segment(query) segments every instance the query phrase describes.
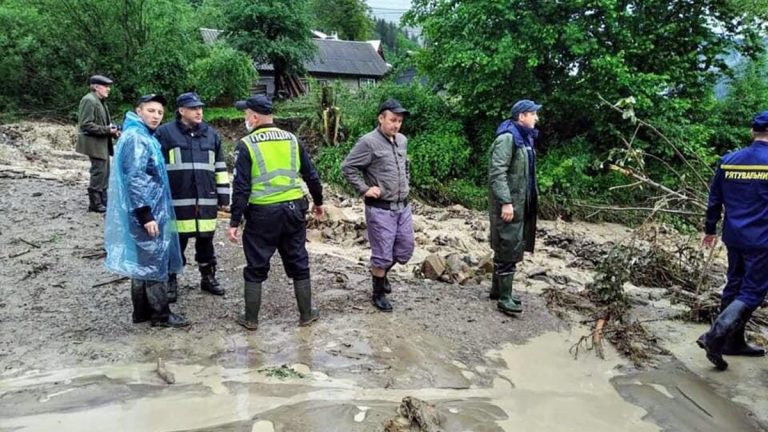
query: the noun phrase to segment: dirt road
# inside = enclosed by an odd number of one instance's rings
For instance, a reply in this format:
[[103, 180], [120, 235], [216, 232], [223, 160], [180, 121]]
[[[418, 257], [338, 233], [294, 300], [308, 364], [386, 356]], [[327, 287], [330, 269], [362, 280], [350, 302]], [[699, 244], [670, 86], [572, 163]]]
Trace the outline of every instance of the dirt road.
[[[544, 431], [760, 430], [768, 421], [768, 404], [758, 390], [768, 385], [763, 358], [739, 364], [759, 366], [738, 376], [754, 385], [743, 391], [712, 374], [706, 364], [689, 362], [690, 356], [704, 357], [693, 350], [659, 358], [654, 368], [639, 371], [608, 346], [606, 361], [587, 353], [574, 360], [567, 350], [589, 330], [578, 325], [578, 315], [564, 322], [548, 311], [540, 291], [553, 286], [578, 290], [591, 280], [593, 271], [563, 249], [545, 245], [523, 263], [516, 278], [526, 310], [518, 319], [501, 315], [487, 298], [489, 277], [480, 273], [462, 286], [414, 277], [418, 263], [431, 253], [455, 253], [473, 269], [489, 251], [483, 232], [488, 229], [484, 214], [458, 208], [445, 209], [416, 205], [417, 250], [412, 265], [397, 268], [393, 277], [395, 314], [380, 314], [369, 304], [370, 284], [366, 267], [368, 250], [361, 236], [362, 209], [358, 201], [334, 194], [329, 201], [335, 210], [328, 221], [311, 221], [310, 248], [313, 290], [323, 318], [309, 329], [299, 329], [291, 285], [276, 258], [265, 290], [259, 332], [249, 334], [233, 321], [242, 310], [242, 249], [223, 240], [224, 220], [220, 220], [216, 240], [220, 279], [228, 293], [222, 298], [208, 295], [197, 289], [198, 273], [190, 264], [180, 279], [182, 289], [174, 309], [193, 321], [193, 325], [180, 331], [131, 324], [128, 282], [106, 272], [102, 264], [103, 216], [86, 212], [85, 184], [88, 162], [71, 152], [72, 127], [26, 124], [0, 128], [0, 374], [0, 431], [20, 430], [379, 431], [405, 395], [433, 402], [443, 417], [445, 431], [539, 430]], [[544, 221], [539, 234], [589, 238], [596, 243], [615, 241], [628, 233], [626, 228], [613, 225], [566, 224]], [[164, 358], [177, 381], [169, 386], [154, 373], [157, 358]], [[681, 337], [659, 325], [659, 338], [665, 342]]]

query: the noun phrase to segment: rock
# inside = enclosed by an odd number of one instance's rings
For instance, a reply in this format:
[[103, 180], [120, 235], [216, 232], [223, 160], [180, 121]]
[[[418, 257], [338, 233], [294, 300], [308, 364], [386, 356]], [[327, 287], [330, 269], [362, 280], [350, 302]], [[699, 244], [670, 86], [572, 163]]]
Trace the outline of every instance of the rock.
[[486, 273], [492, 273], [494, 269], [493, 260], [493, 254], [489, 253], [480, 259], [478, 266], [479, 270]]
[[426, 227], [425, 223], [419, 220], [414, 218], [413, 221], [413, 226], [414, 232], [418, 233], [423, 232], [425, 231]]
[[[541, 279], [541, 276], [546, 276], [547, 274], [547, 269], [543, 267], [539, 266], [537, 266], [527, 271], [526, 274], [527, 278], [534, 279], [534, 278]], [[539, 276], [539, 278], [536, 277]]]
[[331, 239], [335, 237], [335, 233], [333, 229], [331, 228], [326, 228], [322, 230], [322, 235], [324, 238]]
[[466, 208], [458, 204], [451, 206], [448, 210], [452, 212], [457, 213], [463, 212], [467, 210]]
[[487, 242], [488, 240], [488, 236], [485, 231], [475, 231], [473, 235], [473, 237], [476, 241], [481, 242]]
[[323, 234], [320, 230], [316, 229], [308, 229], [306, 234], [307, 240], [307, 241], [312, 242], [322, 242]]
[[463, 261], [460, 255], [456, 254], [457, 253], [453, 253], [446, 256], [445, 260], [447, 268], [451, 274], [455, 274], [460, 272], [464, 269], [466, 265]]
[[430, 245], [426, 247], [426, 250], [432, 253], [435, 253], [439, 251], [440, 249], [440, 247], [436, 245]]
[[437, 280], [445, 273], [446, 269], [446, 264], [443, 258], [438, 255], [433, 253], [427, 257], [424, 261], [421, 266], [421, 270], [425, 277], [432, 280]]
[[447, 212], [444, 212], [437, 217], [438, 221], [445, 221], [449, 219], [450, 219], [451, 215]]
[[330, 204], [323, 205], [324, 211], [324, 215], [319, 219], [323, 222], [330, 224], [338, 223], [350, 220], [349, 219], [346, 214], [343, 210], [335, 206]]

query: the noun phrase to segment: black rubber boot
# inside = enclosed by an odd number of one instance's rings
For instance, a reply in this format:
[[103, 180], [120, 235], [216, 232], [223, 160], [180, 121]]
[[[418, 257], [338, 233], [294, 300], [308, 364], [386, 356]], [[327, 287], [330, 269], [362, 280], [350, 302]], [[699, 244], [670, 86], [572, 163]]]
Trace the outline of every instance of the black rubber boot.
[[492, 284], [491, 289], [489, 294], [489, 298], [492, 300], [499, 300], [500, 296], [499, 285], [499, 279], [497, 274], [493, 272], [492, 277]]
[[385, 269], [385, 274], [384, 278], [385, 282], [384, 287], [384, 293], [388, 294], [392, 292], [392, 289], [391, 284], [388, 278], [388, 274], [394, 265], [393, 263], [392, 265], [391, 265]]
[[176, 274], [170, 274], [167, 287], [167, 297], [168, 303], [176, 303], [178, 296], [178, 283]]
[[499, 297], [497, 304], [497, 308], [502, 312], [508, 315], [512, 315], [520, 313], [523, 311], [522, 306], [512, 298], [514, 297], [512, 293], [514, 273], [509, 273], [502, 275], [498, 275]]
[[151, 311], [151, 323], [153, 327], [173, 327], [175, 328], [189, 326], [189, 322], [181, 316], [171, 312], [168, 305], [167, 294], [167, 287], [165, 282], [151, 281], [145, 281], [146, 291]]
[[216, 272], [216, 268], [215, 264], [200, 264], [199, 269], [201, 276], [201, 280], [200, 284], [201, 290], [208, 292], [214, 295], [221, 296], [225, 294], [225, 290], [220, 285], [215, 276]]
[[714, 365], [717, 370], [723, 371], [727, 369], [728, 364], [723, 358], [723, 349], [726, 341], [737, 328], [746, 323], [750, 313], [750, 308], [744, 303], [739, 300], [735, 300], [724, 310], [723, 310], [708, 332], [702, 335], [698, 338], [697, 343], [701, 348], [705, 350], [707, 359]]
[[746, 325], [754, 312], [752, 308], [747, 315], [743, 319], [741, 323], [731, 334], [726, 340], [722, 350], [722, 355], [736, 356], [759, 357], [765, 356], [765, 350], [762, 348], [752, 346], [747, 343], [745, 333], [746, 329]]
[[262, 283], [258, 282], [247, 282], [246, 280], [244, 288], [244, 297], [245, 309], [244, 314], [240, 315], [237, 320], [237, 323], [249, 330], [258, 330], [258, 316], [260, 309], [261, 303]]
[[133, 308], [133, 315], [132, 317], [133, 323], [142, 323], [150, 320], [151, 314], [149, 303], [145, 289], [145, 282], [137, 279], [131, 279], [131, 297]]
[[374, 306], [378, 309], [383, 312], [392, 312], [393, 308], [390, 302], [386, 297], [385, 292], [385, 277], [372, 276], [372, 283], [373, 287], [372, 296], [372, 302]]
[[89, 188], [88, 191], [89, 200], [89, 204], [88, 211], [91, 212], [103, 213], [106, 212], [106, 207], [102, 204], [101, 199], [101, 192], [94, 189]]
[[300, 315], [299, 326], [308, 326], [319, 318], [319, 311], [312, 307], [312, 301], [311, 284], [310, 279], [305, 279], [301, 280], [294, 280], [294, 290]]
[[107, 189], [105, 189], [100, 191], [100, 196], [99, 196], [101, 204], [106, 208], [108, 204], [107, 199], [108, 201]]

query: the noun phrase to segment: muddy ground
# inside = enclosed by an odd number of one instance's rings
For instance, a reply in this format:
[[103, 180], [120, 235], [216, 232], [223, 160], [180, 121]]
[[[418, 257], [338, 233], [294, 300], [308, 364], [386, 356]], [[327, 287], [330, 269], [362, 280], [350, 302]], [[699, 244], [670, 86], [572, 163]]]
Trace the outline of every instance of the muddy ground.
[[[647, 320], [667, 355], [656, 356], [647, 367], [638, 369], [608, 346], [604, 361], [587, 352], [574, 359], [568, 348], [591, 330], [578, 324], [584, 318], [574, 313], [560, 320], [546, 308], [542, 290], [552, 288], [579, 292], [593, 279], [594, 265], [561, 245], [587, 239], [583, 247], [597, 250], [630, 234], [624, 226], [542, 221], [538, 251], [523, 262], [515, 280], [525, 305], [525, 313], [515, 318], [499, 314], [487, 296], [490, 277], [477, 269], [489, 252], [486, 215], [461, 208], [433, 208], [420, 203], [415, 206], [417, 249], [411, 265], [396, 268], [393, 278], [393, 314], [379, 314], [369, 303], [370, 283], [366, 268], [368, 253], [360, 202], [329, 190], [330, 218], [309, 223], [313, 292], [323, 318], [310, 328], [296, 328], [297, 312], [290, 283], [276, 258], [265, 289], [259, 331], [248, 333], [233, 321], [242, 310], [242, 249], [224, 241], [225, 219], [220, 220], [216, 240], [220, 280], [228, 292], [222, 299], [199, 291], [196, 267], [188, 265], [180, 280], [182, 289], [175, 309], [194, 323], [182, 331], [131, 324], [129, 283], [103, 269], [103, 216], [86, 212], [88, 161], [72, 152], [74, 132], [72, 126], [26, 123], [0, 127], [0, 341], [0, 431], [31, 430], [382, 431], [405, 395], [435, 403], [446, 431], [542, 430], [556, 431], [668, 430], [672, 431], [765, 430], [768, 420], [767, 359], [736, 359], [727, 373], [714, 373], [692, 340], [707, 327], [673, 321], [681, 306], [672, 306], [659, 289], [628, 286], [640, 319]], [[432, 253], [455, 254], [477, 274], [461, 285], [429, 280], [417, 276], [420, 262]], [[155, 374], [156, 359], [163, 358], [177, 379], [170, 386]]]

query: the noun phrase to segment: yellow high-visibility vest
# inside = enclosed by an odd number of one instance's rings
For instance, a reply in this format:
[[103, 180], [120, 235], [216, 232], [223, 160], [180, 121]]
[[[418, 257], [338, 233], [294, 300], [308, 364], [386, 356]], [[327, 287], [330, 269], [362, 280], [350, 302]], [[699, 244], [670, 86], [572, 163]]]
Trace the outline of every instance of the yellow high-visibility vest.
[[272, 204], [299, 199], [304, 195], [301, 185], [298, 181], [300, 167], [299, 144], [297, 138], [292, 134], [275, 127], [268, 127], [255, 130], [249, 135], [242, 139], [248, 149], [252, 161], [251, 174], [251, 191], [249, 203], [259, 205]]

